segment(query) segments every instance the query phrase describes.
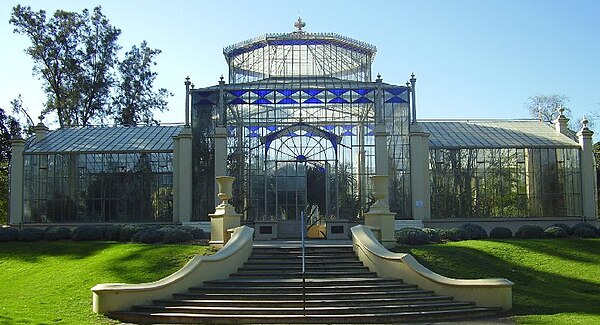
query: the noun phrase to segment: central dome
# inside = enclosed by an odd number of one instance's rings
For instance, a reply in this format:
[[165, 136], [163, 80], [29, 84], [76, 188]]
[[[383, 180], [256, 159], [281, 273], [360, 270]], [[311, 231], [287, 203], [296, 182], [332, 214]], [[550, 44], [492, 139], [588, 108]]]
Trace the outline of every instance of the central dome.
[[371, 81], [371, 65], [376, 52], [376, 46], [334, 33], [308, 33], [302, 30], [306, 24], [299, 18], [295, 25], [297, 30], [291, 33], [267, 34], [242, 42], [224, 48], [223, 52], [229, 66], [229, 83], [236, 83], [250, 82], [275, 77], [297, 78], [302, 77], [330, 77], [353, 81]]

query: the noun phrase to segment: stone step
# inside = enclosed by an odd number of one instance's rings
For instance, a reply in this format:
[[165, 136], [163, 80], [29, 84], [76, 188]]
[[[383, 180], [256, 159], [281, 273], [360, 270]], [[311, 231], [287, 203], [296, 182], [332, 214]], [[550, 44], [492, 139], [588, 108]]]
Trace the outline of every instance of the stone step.
[[218, 286], [211, 286], [207, 285], [199, 287], [193, 287], [189, 289], [190, 292], [197, 293], [209, 293], [213, 292], [224, 293], [269, 293], [273, 294], [284, 293], [292, 293], [300, 291], [311, 293], [345, 293], [358, 291], [367, 292], [371, 292], [375, 291], [380, 292], [384, 290], [413, 290], [417, 289], [417, 285], [405, 284], [394, 284], [384, 285], [380, 284], [378, 285], [347, 285], [343, 286], [335, 285], [309, 286], [304, 288], [297, 286], [242, 286], [238, 287]]
[[433, 295], [433, 291], [420, 289], [414, 289], [410, 290], [398, 290], [388, 291], [382, 290], [378, 291], [358, 292], [347, 293], [333, 292], [308, 292], [304, 294], [297, 290], [287, 293], [255, 293], [225, 292], [213, 292], [197, 293], [189, 292], [174, 294], [173, 299], [196, 299], [200, 300], [205, 299], [247, 300], [296, 300], [300, 299], [311, 300], [320, 300], [324, 299], [328, 300], [337, 299], [345, 300], [356, 299], [377, 299], [381, 298], [386, 299], [396, 298], [415, 297], [429, 296]]
[[160, 313], [164, 312], [175, 313], [225, 314], [262, 315], [318, 315], [341, 314], [377, 314], [410, 311], [416, 312], [421, 311], [446, 310], [452, 309], [471, 308], [474, 304], [463, 302], [447, 302], [443, 303], [396, 304], [382, 306], [342, 306], [334, 307], [325, 306], [311, 307], [304, 307], [301, 305], [294, 307], [242, 307], [234, 305], [222, 307], [188, 306], [166, 306], [146, 305], [136, 306], [131, 310], [136, 311], [142, 311], [150, 313]]
[[258, 305], [268, 307], [268, 306], [289, 307], [302, 305], [311, 306], [321, 306], [325, 305], [333, 307], [336, 306], [351, 306], [356, 305], [365, 306], [389, 304], [393, 303], [398, 304], [414, 303], [437, 302], [449, 302], [454, 299], [449, 296], [411, 296], [407, 297], [379, 298], [330, 299], [317, 299], [304, 301], [300, 299], [282, 300], [262, 300], [208, 299], [163, 299], [154, 301], [155, 304], [165, 306], [179, 306], [183, 305], [200, 306], [256, 306]]
[[[263, 272], [267, 271], [278, 272], [284, 272], [293, 271], [297, 272], [302, 270], [302, 265], [245, 265], [239, 269], [238, 268], [238, 272]], [[341, 271], [353, 271], [357, 272], [364, 271], [369, 271], [368, 267], [361, 265], [337, 265], [339, 264], [330, 265], [324, 264], [326, 265], [305, 265], [305, 270], [311, 272], [328, 271], [326, 272]]]
[[339, 278], [317, 279], [306, 279], [304, 282], [301, 278], [283, 279], [265, 279], [261, 278], [243, 279], [236, 279], [214, 280], [204, 282], [205, 285], [220, 286], [233, 286], [238, 287], [246, 285], [255, 286], [293, 286], [298, 287], [307, 286], [337, 285], [341, 286], [346, 285], [374, 285], [381, 284], [385, 285], [390, 284], [403, 284], [404, 282], [400, 279], [383, 278], [373, 277], [355, 277], [351, 278]]
[[[238, 271], [238, 272], [231, 274], [230, 277], [235, 278], [256, 278], [256, 277], [272, 279], [300, 278], [303, 276], [302, 272], [290, 272], [286, 271], [280, 272], [268, 271], [270, 272], [250, 272]], [[304, 277], [307, 278], [334, 278], [338, 277], [342, 278], [353, 277], [377, 277], [376, 273], [372, 273], [367, 271], [363, 272], [327, 271], [315, 272], [311, 271], [309, 272], [305, 272]]]
[[234, 323], [241, 324], [280, 324], [284, 323], [309, 324], [347, 324], [351, 323], [360, 324], [402, 323], [443, 320], [459, 320], [487, 317], [495, 315], [497, 311], [493, 309], [475, 307], [456, 310], [413, 311], [373, 314], [339, 314], [317, 315], [244, 315], [229, 314], [223, 315], [186, 313], [150, 313], [129, 311], [125, 312], [112, 312], [109, 316], [125, 322], [140, 323], [163, 323], [196, 324], [200, 323], [215, 324], [230, 324]]

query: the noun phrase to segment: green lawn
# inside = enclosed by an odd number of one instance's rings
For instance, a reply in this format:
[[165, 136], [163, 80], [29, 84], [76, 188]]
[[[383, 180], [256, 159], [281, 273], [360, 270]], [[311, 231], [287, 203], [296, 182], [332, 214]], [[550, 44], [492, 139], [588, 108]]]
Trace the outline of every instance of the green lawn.
[[109, 319], [92, 313], [92, 296], [90, 288], [99, 283], [113, 282], [126, 283], [139, 283], [157, 280], [173, 272], [182, 266], [195, 254], [213, 253], [205, 246], [181, 245], [160, 245], [126, 244], [110, 242], [42, 242], [28, 243], [17, 242], [13, 243], [0, 243], [0, 324], [109, 324], [114, 322]]
[[[0, 243], [0, 324], [111, 324], [111, 320], [94, 314], [91, 309], [91, 287], [98, 283], [113, 282], [136, 283], [156, 280], [173, 272], [187, 262], [193, 255], [210, 253], [206, 246], [180, 245], [149, 245], [106, 242], [39, 242], [35, 243]], [[504, 277], [514, 282], [513, 293], [514, 308], [512, 312], [517, 323], [538, 324], [600, 324], [600, 239], [572, 239], [534, 240], [512, 239], [508, 240], [483, 240], [398, 248], [402, 251], [409, 251], [426, 266], [443, 275], [461, 278]]]
[[507, 278], [514, 282], [513, 293], [513, 320], [518, 323], [529, 324], [600, 324], [600, 239], [511, 239], [509, 240], [490, 240], [468, 241], [410, 247], [398, 247], [396, 251], [409, 251], [423, 264], [436, 272], [450, 277], [463, 278], [475, 278], [496, 277]]

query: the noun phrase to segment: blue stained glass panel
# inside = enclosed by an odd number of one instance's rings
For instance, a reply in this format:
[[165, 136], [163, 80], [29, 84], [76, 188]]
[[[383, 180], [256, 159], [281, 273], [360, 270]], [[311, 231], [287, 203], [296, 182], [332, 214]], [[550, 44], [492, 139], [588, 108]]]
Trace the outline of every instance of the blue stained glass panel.
[[291, 137], [295, 137], [298, 136], [296, 133], [292, 132], [288, 133], [287, 135]]
[[374, 102], [369, 99], [365, 97], [359, 97], [359, 98], [353, 101], [353, 103], [372, 103]]
[[385, 101], [385, 103], [406, 103], [408, 102], [399, 97], [395, 96]]
[[232, 90], [234, 91], [229, 92], [233, 95], [237, 97], [239, 97], [247, 93], [247, 91], [245, 90]]
[[288, 97], [296, 93], [298, 91], [296, 90], [277, 90], [277, 92], [287, 97]]
[[259, 131], [260, 126], [247, 126], [247, 128], [249, 131], [256, 132], [258, 129]]
[[277, 102], [279, 104], [297, 104], [299, 103], [295, 100], [291, 98], [285, 98]]
[[327, 125], [323, 126], [324, 129], [328, 131], [331, 131], [335, 129], [335, 126], [331, 125]]
[[330, 92], [337, 96], [340, 96], [349, 91], [347, 90], [349, 89], [330, 89], [329, 92]]
[[386, 91], [395, 95], [399, 95], [407, 90], [405, 89], [407, 88], [387, 88]]
[[261, 136], [257, 133], [253, 132], [251, 133], [249, 133], [247, 137], [255, 137], [253, 138], [257, 137], [259, 137]]
[[323, 92], [323, 90], [311, 89], [306, 89], [308, 90], [304, 90], [305, 93], [312, 97], [316, 96], [322, 92]]
[[272, 132], [277, 130], [279, 128], [276, 126], [267, 126], [266, 128], [267, 130]]
[[264, 98], [259, 98], [254, 101], [253, 100], [253, 104], [272, 104], [272, 102]]
[[298, 155], [296, 158], [296, 160], [301, 161], [306, 161], [307, 159], [307, 157], [303, 155]]
[[228, 103], [231, 104], [246, 104], [247, 102], [240, 98], [236, 98], [232, 100]]
[[345, 136], [352, 136], [355, 134], [350, 131], [346, 131], [344, 132], [340, 135]]
[[373, 91], [373, 89], [353, 89], [353, 91], [361, 95], [362, 96], [364, 96], [369, 93]]
[[266, 96], [272, 92], [272, 90], [253, 90], [251, 91], [261, 97], [265, 97]]
[[330, 103], [350, 103], [347, 100], [341, 97], [337, 97], [333, 98], [333, 99], [328, 102]]
[[374, 136], [374, 132], [373, 131], [369, 131], [371, 132], [366, 133], [366, 136]]
[[351, 130], [355, 127], [352, 125], [344, 125], [341, 127], [345, 130]]
[[314, 104], [318, 104], [323, 103], [323, 101], [317, 98], [313, 97], [309, 98], [302, 102], [305, 103]]

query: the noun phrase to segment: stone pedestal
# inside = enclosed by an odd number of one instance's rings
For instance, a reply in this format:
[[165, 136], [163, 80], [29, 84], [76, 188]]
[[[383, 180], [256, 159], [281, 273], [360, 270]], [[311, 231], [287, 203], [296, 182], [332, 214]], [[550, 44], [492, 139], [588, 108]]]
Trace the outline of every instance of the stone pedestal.
[[383, 246], [387, 248], [392, 248], [396, 245], [394, 227], [395, 213], [390, 212], [389, 207], [387, 204], [388, 188], [388, 175], [375, 175], [370, 177], [373, 187], [373, 196], [377, 201], [370, 207], [369, 212], [364, 214], [365, 222], [365, 226], [369, 227]]
[[260, 221], [254, 221], [255, 233], [254, 231], [255, 240], [273, 240], [277, 239], [278, 231], [278, 222], [274, 220], [264, 220]]
[[216, 206], [214, 214], [209, 214], [211, 221], [211, 239], [209, 243], [211, 247], [221, 248], [228, 242], [231, 237], [230, 229], [240, 226], [241, 214], [236, 213], [234, 207], [227, 202], [232, 196], [232, 185], [235, 178], [228, 176], [218, 176], [216, 178], [219, 188], [218, 198], [222, 200], [220, 204]]

